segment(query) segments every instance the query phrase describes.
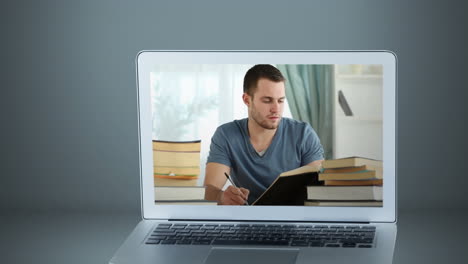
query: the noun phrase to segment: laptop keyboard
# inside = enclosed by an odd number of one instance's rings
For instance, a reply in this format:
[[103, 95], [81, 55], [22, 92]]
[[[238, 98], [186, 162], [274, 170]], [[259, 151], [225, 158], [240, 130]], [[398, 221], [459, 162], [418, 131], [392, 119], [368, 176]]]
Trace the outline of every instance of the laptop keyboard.
[[355, 248], [371, 248], [373, 245], [376, 227], [367, 225], [360, 226], [356, 225], [349, 226], [345, 225], [305, 225], [283, 224], [215, 224], [161, 223], [157, 226], [147, 239], [145, 244], [164, 245], [252, 245], [306, 247], [332, 247]]

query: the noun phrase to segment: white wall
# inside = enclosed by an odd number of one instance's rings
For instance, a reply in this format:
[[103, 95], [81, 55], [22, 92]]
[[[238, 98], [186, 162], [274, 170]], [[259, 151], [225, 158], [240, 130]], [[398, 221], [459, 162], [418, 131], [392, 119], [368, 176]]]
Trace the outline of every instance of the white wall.
[[[339, 158], [351, 156], [360, 156], [369, 158], [382, 160], [383, 151], [382, 146], [382, 93], [383, 89], [382, 85], [382, 69], [381, 65], [335, 65], [334, 120], [335, 131], [334, 134], [334, 158]], [[342, 91], [354, 115], [346, 117], [338, 101], [338, 90]]]

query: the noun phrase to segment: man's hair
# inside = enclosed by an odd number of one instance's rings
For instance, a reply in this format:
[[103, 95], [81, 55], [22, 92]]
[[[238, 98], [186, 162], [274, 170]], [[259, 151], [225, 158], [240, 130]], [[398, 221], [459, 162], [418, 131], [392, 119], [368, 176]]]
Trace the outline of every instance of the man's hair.
[[275, 67], [271, 65], [267, 64], [258, 64], [249, 69], [245, 75], [244, 80], [243, 87], [243, 91], [251, 96], [253, 96], [255, 90], [259, 79], [264, 78], [274, 82], [284, 82], [285, 79], [281, 72]]

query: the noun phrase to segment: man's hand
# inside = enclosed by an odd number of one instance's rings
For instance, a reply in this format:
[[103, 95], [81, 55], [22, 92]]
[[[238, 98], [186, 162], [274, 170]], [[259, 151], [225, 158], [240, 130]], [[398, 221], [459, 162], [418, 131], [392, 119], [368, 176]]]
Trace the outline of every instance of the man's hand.
[[221, 205], [242, 205], [246, 204], [247, 198], [248, 200], [249, 190], [244, 188], [237, 188], [231, 185], [223, 192], [222, 192], [220, 196], [219, 203]]
[[207, 163], [206, 170], [206, 175], [204, 183], [205, 188], [205, 199], [212, 201], [217, 201], [219, 205], [244, 205], [248, 198], [249, 190], [242, 188], [237, 188], [231, 185], [224, 192], [222, 189], [227, 181], [225, 174], [230, 172], [230, 168], [227, 165], [211, 162]]

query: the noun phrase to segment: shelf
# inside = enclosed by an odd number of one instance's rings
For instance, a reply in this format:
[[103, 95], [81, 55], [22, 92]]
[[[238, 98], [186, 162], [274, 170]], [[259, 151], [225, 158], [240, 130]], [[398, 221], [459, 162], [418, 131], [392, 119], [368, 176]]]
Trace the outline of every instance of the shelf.
[[340, 120], [341, 121], [345, 121], [354, 122], [358, 121], [369, 122], [383, 122], [382, 118], [378, 117], [366, 117], [348, 116], [337, 116], [336, 118]]
[[341, 79], [359, 79], [357, 80], [366, 79], [382, 79], [382, 75], [360, 74], [336, 74], [336, 78]]

